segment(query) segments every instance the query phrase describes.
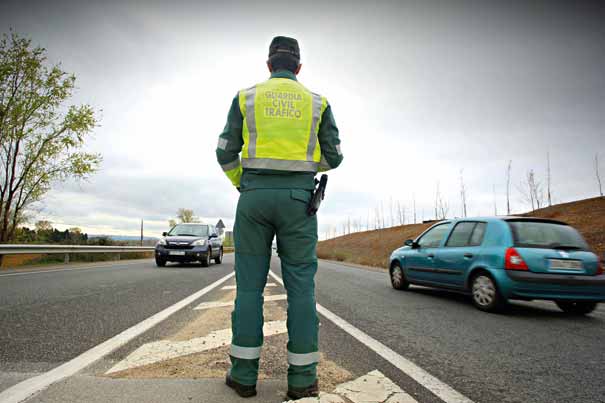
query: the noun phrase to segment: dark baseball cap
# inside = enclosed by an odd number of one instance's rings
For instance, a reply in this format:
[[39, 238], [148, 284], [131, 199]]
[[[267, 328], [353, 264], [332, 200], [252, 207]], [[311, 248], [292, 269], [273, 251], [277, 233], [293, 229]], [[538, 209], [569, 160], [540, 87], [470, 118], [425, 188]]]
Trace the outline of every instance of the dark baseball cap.
[[300, 52], [298, 43], [296, 39], [288, 37], [282, 36], [275, 36], [270, 44], [269, 53], [269, 58], [277, 55], [284, 54], [288, 54], [292, 56], [298, 60], [300, 59]]

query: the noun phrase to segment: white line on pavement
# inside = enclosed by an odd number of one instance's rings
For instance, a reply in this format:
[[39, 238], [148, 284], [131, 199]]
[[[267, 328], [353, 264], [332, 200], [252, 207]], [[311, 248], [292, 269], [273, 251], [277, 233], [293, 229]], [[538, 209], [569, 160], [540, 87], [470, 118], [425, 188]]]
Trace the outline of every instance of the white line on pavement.
[[[210, 302], [204, 302], [195, 307], [194, 310], [199, 310], [215, 308], [233, 306], [235, 301], [212, 301]], [[287, 294], [280, 294], [278, 295], [270, 295], [264, 297], [264, 302], [274, 301], [287, 300]]]
[[19, 403], [46, 388], [50, 385], [74, 374], [100, 359], [161, 322], [178, 311], [214, 289], [235, 275], [234, 271], [204, 288], [163, 310], [83, 353], [77, 357], [47, 372], [21, 382], [7, 389], [0, 393], [0, 403]]
[[32, 274], [49, 273], [67, 271], [84, 270], [100, 268], [118, 268], [116, 266], [122, 266], [139, 265], [143, 263], [147, 263], [149, 259], [145, 259], [145, 261], [128, 263], [121, 263], [118, 261], [113, 262], [113, 264], [109, 264], [96, 266], [84, 267], [79, 267], [59, 269], [51, 269], [35, 271], [29, 271], [17, 273], [12, 273], [0, 274], [0, 277], [25, 275]]
[[[412, 362], [391, 349], [330, 311], [321, 305], [317, 303], [317, 311], [333, 323], [379, 355], [434, 394], [447, 403], [473, 403], [473, 401], [430, 374]], [[270, 270], [269, 273], [279, 284], [283, 285], [282, 279]]]
[[[222, 287], [222, 290], [235, 290], [237, 288], [236, 285], [230, 285]], [[265, 285], [267, 286], [265, 287], [273, 287], [277, 285], [274, 283], [269, 283]]]
[[[231, 328], [211, 331], [208, 335], [183, 341], [160, 340], [142, 345], [130, 354], [123, 360], [119, 362], [105, 373], [109, 374], [175, 358], [206, 351], [229, 345], [231, 345], [232, 333]], [[287, 333], [286, 321], [272, 321], [264, 323], [263, 330], [265, 337]]]

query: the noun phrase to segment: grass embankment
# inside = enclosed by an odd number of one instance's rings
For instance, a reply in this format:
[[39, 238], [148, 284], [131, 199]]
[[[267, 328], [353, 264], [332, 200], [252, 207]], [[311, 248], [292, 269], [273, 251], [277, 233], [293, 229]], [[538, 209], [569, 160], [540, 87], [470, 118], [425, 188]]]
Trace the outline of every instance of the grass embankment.
[[[385, 268], [388, 266], [388, 259], [392, 251], [401, 246], [406, 239], [414, 238], [432, 224], [413, 224], [378, 230], [360, 232], [320, 242], [317, 249], [319, 258]], [[602, 258], [605, 251], [605, 197], [594, 198], [556, 205], [531, 212], [522, 215], [561, 220], [573, 226], [580, 231], [594, 251]]]

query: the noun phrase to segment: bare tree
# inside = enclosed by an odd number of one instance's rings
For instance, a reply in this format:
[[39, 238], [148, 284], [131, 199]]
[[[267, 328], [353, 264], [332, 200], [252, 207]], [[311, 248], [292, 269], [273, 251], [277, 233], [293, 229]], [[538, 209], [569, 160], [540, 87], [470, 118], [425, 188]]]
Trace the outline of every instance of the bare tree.
[[506, 173], [506, 191], [507, 211], [507, 215], [511, 215], [510, 200], [510, 192], [511, 178], [511, 174], [512, 160], [509, 160], [509, 161]]
[[441, 194], [439, 186], [439, 182], [437, 182], [437, 186], [435, 202], [435, 219], [445, 219], [447, 216], [449, 212], [449, 205], [443, 198]]
[[550, 158], [550, 154], [551, 153], [547, 152], [547, 196], [548, 206], [552, 206], [551, 189], [551, 173]]
[[462, 215], [463, 217], [467, 217], [467, 207], [466, 194], [466, 190], [463, 177], [463, 169], [461, 169], [460, 172], [460, 192], [462, 208]]
[[597, 153], [596, 152], [594, 162], [595, 160], [595, 172], [599, 189], [599, 193], [601, 197], [603, 197], [603, 193], [600, 175], [599, 168], [599, 154]]
[[416, 206], [416, 202], [415, 195], [413, 195], [413, 214], [414, 224], [418, 223], [417, 222]]
[[493, 193], [494, 201], [494, 215], [497, 216], [498, 214], [497, 208], [497, 204], [496, 187], [494, 183], [493, 185]]
[[527, 174], [524, 182], [522, 182], [519, 188], [521, 194], [523, 198], [531, 207], [533, 211], [542, 207], [544, 198], [544, 194], [541, 182], [537, 180], [535, 174], [533, 170], [529, 170]]

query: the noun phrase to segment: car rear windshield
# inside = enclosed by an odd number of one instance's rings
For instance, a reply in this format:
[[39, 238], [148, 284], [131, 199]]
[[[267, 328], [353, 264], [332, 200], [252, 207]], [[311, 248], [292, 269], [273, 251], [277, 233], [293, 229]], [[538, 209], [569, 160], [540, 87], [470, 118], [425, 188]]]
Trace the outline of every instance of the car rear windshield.
[[508, 221], [512, 231], [515, 246], [521, 247], [536, 248], [579, 250], [588, 250], [588, 245], [576, 229], [568, 225], [554, 222], [521, 220], [523, 221]]
[[168, 235], [171, 236], [192, 236], [203, 237], [209, 235], [208, 230], [208, 225], [201, 225], [183, 224], [179, 224], [172, 228]]

